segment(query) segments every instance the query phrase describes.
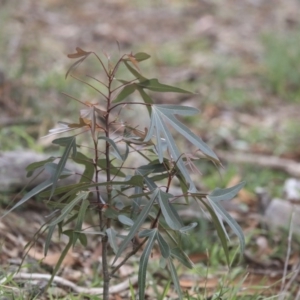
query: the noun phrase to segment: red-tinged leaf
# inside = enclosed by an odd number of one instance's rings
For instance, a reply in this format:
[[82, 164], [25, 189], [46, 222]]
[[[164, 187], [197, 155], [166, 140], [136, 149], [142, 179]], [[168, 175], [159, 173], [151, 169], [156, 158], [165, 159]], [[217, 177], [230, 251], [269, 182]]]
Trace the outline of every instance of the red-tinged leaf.
[[93, 52], [88, 52], [81, 49], [82, 48], [77, 47], [76, 49], [77, 53], [67, 55], [70, 59], [81, 58], [73, 64], [71, 66], [68, 70], [66, 74], [65, 78], [67, 78], [68, 74], [77, 66], [91, 54]]
[[89, 55], [90, 54], [92, 53], [90, 52], [85, 51], [78, 47], [76, 47], [76, 49], [77, 53], [72, 54], [68, 54], [67, 57], [72, 59], [77, 58], [78, 58]]

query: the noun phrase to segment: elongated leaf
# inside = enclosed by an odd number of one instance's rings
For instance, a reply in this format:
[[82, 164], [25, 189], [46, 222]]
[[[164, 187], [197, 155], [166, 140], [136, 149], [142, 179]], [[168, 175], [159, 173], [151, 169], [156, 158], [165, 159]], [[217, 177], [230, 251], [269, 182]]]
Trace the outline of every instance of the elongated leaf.
[[171, 256], [175, 258], [179, 261], [185, 266], [190, 269], [192, 269], [194, 266], [190, 259], [189, 258], [181, 249], [176, 247], [176, 248], [171, 249]]
[[51, 157], [47, 159], [42, 161], [32, 163], [26, 167], [27, 174], [26, 177], [28, 177], [32, 176], [33, 172], [37, 169], [43, 166], [47, 163], [49, 162], [53, 162], [56, 158], [55, 157]]
[[114, 260], [113, 264], [114, 264], [118, 257], [122, 254], [124, 250], [130, 242], [143, 223], [148, 216], [154, 202], [157, 196], [157, 192], [159, 191], [155, 191], [152, 195], [151, 199], [150, 199], [141, 212], [137, 218], [134, 224], [131, 228], [128, 234], [124, 240], [121, 244]]
[[75, 199], [74, 199], [63, 208], [59, 217], [55, 220], [50, 223], [50, 226], [55, 225], [64, 220], [65, 218], [73, 209], [81, 200], [85, 200], [88, 196], [89, 192], [83, 191], [84, 192], [79, 192], [79, 193]]
[[80, 242], [83, 247], [87, 247], [88, 241], [87, 242], [87, 237], [85, 233], [80, 233], [78, 237], [78, 238]]
[[133, 84], [127, 85], [125, 86], [113, 101], [113, 103], [118, 103], [122, 101], [130, 95], [136, 90], [136, 86], [133, 82]]
[[134, 77], [140, 81], [146, 80], [148, 80], [144, 77], [137, 71], [125, 60], [123, 60], [124, 63], [128, 70], [132, 73]]
[[181, 228], [180, 227], [180, 232], [184, 233], [185, 232], [189, 231], [196, 227], [198, 224], [197, 222], [194, 222], [190, 224]]
[[73, 242], [73, 246], [74, 248], [75, 244], [81, 233], [80, 232], [82, 229], [82, 225], [84, 221], [85, 215], [86, 217], [86, 212], [88, 208], [90, 203], [89, 202], [87, 199], [84, 199], [81, 204], [76, 220], [74, 236]]
[[140, 231], [138, 235], [140, 238], [147, 237], [148, 237], [152, 236], [153, 232], [157, 230], [155, 229], [145, 229], [141, 231]]
[[57, 263], [56, 264], [51, 277], [47, 285], [47, 287], [51, 286], [52, 282], [54, 277], [58, 271], [64, 259], [68, 253], [72, 246], [73, 243], [72, 236], [73, 238], [72, 231], [70, 231], [69, 240], [68, 244], [67, 244], [63, 250], [59, 259]]
[[139, 265], [138, 279], [139, 295], [139, 300], [144, 300], [145, 298], [146, 277], [147, 268], [149, 257], [151, 253], [156, 237], [156, 231], [157, 230], [153, 229], [152, 235], [150, 235], [147, 243], [142, 254]]
[[242, 188], [244, 187], [245, 183], [246, 182], [242, 182], [230, 188], [222, 189], [218, 188], [211, 192], [209, 195], [210, 200], [214, 201], [215, 202], [222, 201], [220, 200], [227, 201], [233, 199]]
[[42, 191], [46, 189], [52, 185], [52, 179], [48, 179], [40, 184], [34, 188], [29, 192], [22, 197], [22, 199], [17, 202], [14, 206], [4, 213], [4, 215], [0, 217], [0, 219], [3, 218], [18, 207], [20, 206], [33, 197], [38, 194]]
[[[66, 143], [65, 146], [65, 150], [58, 164], [56, 172], [53, 177], [53, 181], [50, 198], [51, 198], [53, 194], [57, 184], [57, 182], [64, 168], [70, 153], [72, 149], [73, 151], [73, 155], [76, 155], [76, 137], [74, 136], [67, 138], [63, 141]], [[58, 140], [53, 141], [53, 143], [57, 143], [62, 141], [62, 139], [58, 139]]]
[[73, 161], [79, 164], [81, 164], [85, 166], [85, 169], [81, 177], [80, 182], [80, 183], [85, 182], [91, 182], [93, 179], [95, 171], [95, 168], [92, 159], [89, 158], [83, 154], [79, 152], [77, 152], [75, 157], [72, 157]]
[[216, 212], [218, 214], [222, 217], [224, 221], [228, 222], [227, 223], [233, 231], [238, 237], [240, 242], [241, 253], [243, 253], [245, 248], [245, 240], [243, 232], [240, 226], [239, 225], [230, 215], [224, 208], [223, 206], [218, 203], [211, 200], [209, 196], [207, 196], [207, 198], [212, 207]]
[[185, 90], [172, 86], [159, 83], [160, 82], [156, 79], [150, 79], [142, 81], [136, 84], [138, 85], [142, 88], [148, 89], [152, 91], [163, 92], [171, 92], [180, 93], [193, 94], [190, 92]]
[[68, 75], [76, 66], [77, 66], [89, 56], [92, 52], [88, 52], [81, 49], [82, 48], [77, 47], [76, 49], [77, 53], [71, 54], [68, 55], [68, 57], [73, 59], [74, 58], [80, 58], [81, 56], [81, 59], [80, 59], [71, 65], [67, 72], [65, 76], [66, 79]]
[[188, 106], [177, 105], [165, 104], [156, 104], [155, 107], [164, 114], [167, 115], [173, 115], [190, 116], [195, 115], [199, 113], [199, 110], [196, 108]]
[[173, 212], [173, 211], [170, 206], [169, 199], [173, 196], [159, 190], [158, 195], [158, 199], [162, 213], [169, 227], [174, 230], [178, 230], [182, 227], [181, 223], [177, 218], [177, 217]]
[[106, 231], [108, 238], [109, 243], [115, 254], [118, 252], [117, 239], [117, 235], [116, 231], [112, 228], [108, 228], [107, 230], [106, 228]]
[[[143, 100], [146, 104], [153, 104], [153, 100], [152, 99], [140, 86], [136, 85], [135, 85], [137, 90], [140, 94]], [[151, 114], [151, 107], [148, 105], [146, 106], [148, 111], [149, 115]]]
[[172, 158], [176, 162], [177, 168], [178, 168], [189, 185], [189, 191], [193, 193], [197, 192], [195, 185], [191, 178], [189, 173], [181, 157], [181, 155], [174, 140], [165, 123], [163, 118], [163, 114], [161, 114], [158, 106], [152, 106], [151, 123], [147, 134], [145, 138], [146, 142], [151, 139], [154, 134], [154, 127], [156, 130], [156, 141], [157, 149], [159, 160], [162, 164], [163, 158], [163, 152], [162, 141], [161, 136], [165, 137], [164, 138]]
[[118, 215], [118, 220], [123, 224], [131, 227], [132, 226], [134, 225], [134, 221], [126, 216], [124, 215]]
[[[47, 162], [44, 167], [45, 172], [46, 172], [52, 176], [51, 178], [53, 178], [57, 171], [59, 165], [55, 163], [51, 162]], [[63, 178], [67, 177], [71, 175], [74, 175], [74, 171], [71, 171], [65, 168], [64, 167], [60, 174], [59, 178]]]
[[160, 173], [168, 171], [165, 164], [161, 163], [154, 163], [152, 162], [146, 165], [141, 166], [137, 168], [137, 174], [143, 175], [143, 176], [155, 173]]
[[134, 53], [134, 58], [139, 62], [149, 59], [151, 56], [148, 54], [143, 52], [139, 52], [135, 54]]
[[92, 53], [90, 52], [85, 51], [78, 47], [76, 47], [76, 53], [72, 54], [68, 54], [67, 57], [72, 59], [77, 58], [78, 58], [89, 55], [90, 54]]
[[56, 225], [51, 225], [53, 226], [48, 226], [48, 231], [45, 242], [44, 251], [44, 256], [47, 256], [48, 251], [51, 241]]
[[104, 140], [110, 144], [113, 148], [115, 152], [115, 157], [120, 160], [123, 161], [123, 158], [117, 146], [113, 140], [104, 136], [102, 136], [97, 139], [99, 139]]
[[210, 158], [214, 161], [219, 164], [220, 163], [218, 158], [216, 155], [208, 146], [202, 139], [197, 136], [187, 127], [181, 123], [172, 115], [165, 115], [165, 116], [170, 124], [175, 129], [194, 145], [205, 155]]
[[209, 213], [214, 223], [214, 225], [216, 229], [224, 251], [227, 263], [229, 265], [230, 262], [229, 257], [229, 252], [227, 240], [227, 235], [225, 231], [224, 226], [222, 226], [222, 222], [212, 207], [204, 201], [199, 197], [197, 197], [203, 204], [205, 206]]
[[[114, 175], [121, 177], [125, 177], [126, 175], [120, 170], [121, 169], [116, 167], [111, 164], [110, 168], [110, 172], [113, 176]], [[106, 170], [107, 170], [107, 164], [106, 159], [99, 159], [97, 163], [97, 164], [101, 169]]]
[[170, 250], [169, 246], [162, 236], [158, 231], [157, 233], [157, 240], [159, 245], [160, 251], [162, 255], [165, 259], [169, 258], [170, 254]]
[[174, 284], [176, 290], [180, 300], [183, 300], [183, 297], [181, 289], [180, 284], [177, 273], [176, 269], [173, 263], [171, 258], [169, 258], [168, 261], [168, 266], [171, 274], [172, 280]]
[[[53, 196], [58, 196], [56, 195], [64, 194], [70, 191], [72, 191], [76, 188], [80, 189], [80, 188], [84, 186], [86, 189], [87, 183], [83, 182], [82, 183], [78, 183], [69, 185], [63, 186], [56, 188], [55, 193], [54, 191]], [[51, 191], [49, 190], [47, 191], [41, 192], [40, 195], [42, 197], [49, 197], [51, 193]], [[50, 203], [51, 203], [51, 201], [47, 202]]]

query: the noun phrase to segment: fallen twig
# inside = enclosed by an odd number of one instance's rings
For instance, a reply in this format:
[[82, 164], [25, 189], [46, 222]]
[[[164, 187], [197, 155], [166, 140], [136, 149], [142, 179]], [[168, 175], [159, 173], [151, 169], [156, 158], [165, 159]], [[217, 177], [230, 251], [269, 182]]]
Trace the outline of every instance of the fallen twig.
[[274, 156], [257, 155], [255, 154], [236, 152], [231, 152], [233, 153], [222, 151], [218, 151], [217, 153], [220, 159], [227, 160], [236, 163], [255, 164], [256, 166], [267, 167], [281, 170], [291, 175], [291, 176], [300, 177], [300, 164], [295, 161]]
[[[54, 276], [53, 282], [62, 286], [67, 287], [71, 289], [75, 292], [81, 294], [97, 295], [103, 293], [103, 288], [95, 288], [81, 287], [70, 281], [63, 278], [59, 276]], [[50, 274], [30, 273], [32, 274], [26, 273], [15, 273], [14, 275], [10, 274], [1, 280], [0, 279], [0, 284], [4, 284], [8, 280], [14, 279], [43, 280], [50, 280], [51, 276]], [[138, 279], [137, 275], [132, 277], [133, 278], [129, 278], [119, 284], [110, 287], [108, 291], [112, 294], [118, 293], [127, 289], [131, 283], [133, 285], [137, 283]]]

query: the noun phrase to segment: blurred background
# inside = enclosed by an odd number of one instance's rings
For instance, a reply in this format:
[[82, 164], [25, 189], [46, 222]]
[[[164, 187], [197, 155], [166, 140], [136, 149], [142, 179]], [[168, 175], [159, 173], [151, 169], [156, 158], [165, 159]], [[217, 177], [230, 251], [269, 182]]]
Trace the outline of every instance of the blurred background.
[[[76, 47], [113, 56], [125, 53], [147, 52], [152, 58], [140, 65], [144, 76], [158, 78], [160, 82], [177, 86], [193, 91], [195, 95], [165, 94], [154, 100], [158, 103], [178, 103], [200, 108], [200, 116], [185, 119], [189, 126], [210, 145], [221, 158], [225, 166], [221, 178], [213, 166], [203, 166], [201, 180], [203, 187], [208, 190], [235, 182], [241, 178], [247, 181], [245, 193], [237, 200], [244, 211], [258, 210], [260, 206], [256, 188], [263, 187], [271, 197], [283, 197], [286, 179], [297, 175], [297, 171], [289, 173], [284, 167], [285, 159], [295, 166], [300, 162], [300, 2], [296, 0], [187, 0], [183, 1], [177, 0], [104, 0], [100, 1], [58, 0], [0, 0], [0, 152], [27, 149], [42, 153], [52, 150], [49, 140], [39, 139], [60, 121], [77, 121], [79, 104], [61, 94], [65, 92], [85, 101], [96, 101], [95, 92], [71, 78], [65, 79], [65, 73], [73, 61], [67, 58], [67, 54], [74, 53]], [[89, 60], [77, 68], [78, 73], [83, 75], [91, 71], [96, 74], [101, 71]], [[268, 157], [276, 160], [275, 167], [268, 161]]]
[[[60, 120], [77, 120], [77, 103], [60, 94], [65, 92], [87, 101], [95, 99], [94, 91], [70, 78], [65, 81], [65, 73], [73, 61], [65, 57], [78, 46], [87, 51], [104, 52], [112, 56], [118, 56], [118, 42], [122, 53], [135, 53], [141, 51], [149, 53], [152, 59], [141, 65], [145, 76], [159, 78], [161, 82], [180, 86], [197, 94], [189, 97], [165, 94], [157, 102], [176, 102], [195, 106], [201, 110], [201, 116], [188, 120], [196, 131], [217, 153], [219, 149], [236, 150], [296, 159], [300, 159], [299, 105], [300, 101], [300, 33], [299, 29], [300, 1], [288, 0], [199, 1], [160, 0], [154, 1], [127, 1], [123, 0], [101, 1], [53, 0], [35, 1], [31, 0], [15, 1], [1, 0], [0, 19], [0, 121], [0, 142], [2, 151], [27, 148], [43, 151], [47, 149], [47, 143], [39, 139]], [[79, 73], [85, 75], [90, 70], [97, 72], [91, 61], [77, 68]]]

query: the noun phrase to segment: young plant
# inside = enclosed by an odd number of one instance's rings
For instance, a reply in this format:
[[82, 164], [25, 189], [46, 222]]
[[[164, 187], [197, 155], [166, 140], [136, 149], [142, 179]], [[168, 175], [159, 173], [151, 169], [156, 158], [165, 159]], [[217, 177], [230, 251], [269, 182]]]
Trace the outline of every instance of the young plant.
[[[195, 161], [203, 159], [211, 160], [217, 167], [221, 165], [217, 156], [203, 141], [175, 117], [197, 115], [198, 110], [192, 107], [176, 105], [155, 104], [149, 92], [159, 92], [190, 93], [180, 88], [162, 84], [156, 79], [148, 79], [141, 74], [139, 63], [151, 57], [147, 53], [127, 54], [123, 55], [114, 63], [107, 57], [108, 65], [95, 53], [76, 48], [77, 52], [67, 56], [72, 59], [78, 59], [69, 69], [66, 76], [70, 74], [74, 68], [91, 55], [95, 56], [103, 72], [105, 80], [89, 76], [93, 80], [102, 86], [102, 90], [81, 79], [77, 79], [98, 92], [100, 99], [98, 103], [83, 102], [70, 95], [86, 107], [79, 112], [79, 123], [61, 122], [62, 128], [53, 130], [52, 134], [76, 131], [75, 134], [53, 140], [54, 144], [63, 148], [62, 157], [51, 157], [47, 160], [27, 166], [28, 175], [41, 168], [50, 174], [50, 178], [26, 194], [8, 213], [34, 196], [39, 194], [53, 206], [54, 212], [50, 221], [45, 225], [48, 231], [45, 247], [46, 256], [54, 230], [57, 226], [61, 233], [67, 235], [69, 240], [53, 273], [54, 277], [67, 251], [79, 241], [82, 245], [87, 246], [86, 232], [81, 229], [88, 209], [94, 211], [98, 216], [99, 227], [97, 233], [101, 236], [102, 252], [103, 300], [109, 299], [109, 291], [110, 279], [129, 258], [141, 252], [138, 275], [139, 300], [144, 299], [145, 295], [147, 266], [152, 249], [157, 244], [161, 257], [160, 265], [168, 269], [180, 299], [183, 299], [174, 261], [176, 260], [188, 268], [192, 268], [193, 264], [181, 248], [179, 236], [196, 227], [198, 223], [192, 223], [185, 226], [177, 211], [179, 201], [189, 204], [191, 200], [202, 203], [200, 207], [209, 213], [218, 233], [228, 264], [229, 260], [227, 244], [227, 235], [223, 222], [226, 221], [239, 238], [242, 252], [244, 247], [244, 238], [240, 227], [219, 202], [232, 199], [244, 185], [244, 183], [225, 189], [215, 189], [210, 195], [200, 191], [190, 175], [190, 169], [196, 169]], [[61, 178], [76, 175], [65, 167], [68, 160], [84, 166], [78, 183], [57, 187]], [[143, 119], [148, 119], [149, 126], [144, 128], [134, 118], [130, 124], [126, 119], [125, 107], [136, 109], [139, 114], [143, 114]], [[176, 144], [171, 129], [185, 137], [194, 153], [181, 153]], [[130, 79], [118, 79], [122, 64]], [[112, 265], [109, 264], [109, 251], [111, 247], [115, 255]], [[84, 135], [85, 147], [78, 144], [78, 138], [80, 134]], [[140, 101], [129, 100], [135, 91], [140, 97]], [[120, 222], [127, 231], [127, 235], [120, 234]], [[136, 237], [140, 237], [140, 243], [135, 243]], [[75, 224], [69, 229], [71, 220]], [[175, 184], [181, 187], [174, 189]], [[54, 196], [56, 201], [50, 201]]]

